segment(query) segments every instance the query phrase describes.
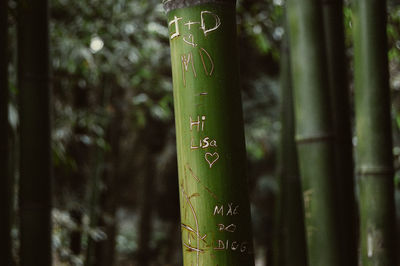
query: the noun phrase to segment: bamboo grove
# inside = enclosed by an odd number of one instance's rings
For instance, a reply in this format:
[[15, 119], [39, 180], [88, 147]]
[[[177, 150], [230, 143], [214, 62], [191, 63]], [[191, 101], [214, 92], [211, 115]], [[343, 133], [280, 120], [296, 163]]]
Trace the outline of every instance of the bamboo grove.
[[[399, 225], [396, 216], [397, 163], [394, 154], [396, 124], [400, 125], [392, 97], [391, 85], [388, 55], [388, 21], [389, 7], [397, 1], [381, 0], [352, 0], [350, 5], [343, 0], [292, 0], [278, 1], [194, 0], [104, 1], [104, 7], [82, 2], [66, 16], [66, 22], [82, 14], [91, 19], [102, 16], [101, 26], [88, 37], [82, 37], [87, 24], [81, 23], [75, 37], [84, 39], [84, 45], [67, 56], [84, 58], [78, 65], [70, 64], [63, 71], [53, 70], [63, 63], [56, 55], [61, 51], [50, 47], [66, 36], [57, 31], [56, 21], [64, 15], [60, 8], [52, 14], [52, 4], [61, 6], [69, 1], [28, 0], [0, 1], [0, 179], [0, 239], [1, 243], [0, 266], [18, 266], [82, 265], [89, 266], [136, 265], [233, 266], [267, 265], [282, 266], [398, 266], [397, 238]], [[246, 145], [252, 136], [245, 135], [250, 120], [245, 108], [258, 100], [247, 87], [265, 69], [274, 73], [274, 82], [258, 85], [265, 94], [266, 86], [276, 87], [278, 102], [274, 111], [277, 139], [257, 149], [262, 151], [261, 157], [270, 152], [275, 160], [260, 159], [254, 164], [249, 163], [255, 156]], [[261, 176], [272, 175], [273, 184], [268, 184], [273, 199], [256, 203], [262, 183], [252, 175], [259, 170]], [[252, 40], [272, 63], [264, 68], [244, 36], [247, 30], [253, 33]], [[66, 112], [70, 124], [59, 129], [59, 112], [65, 96], [70, 102]], [[279, 22], [273, 34], [275, 41], [264, 39], [265, 29], [273, 19]], [[65, 210], [65, 235], [55, 217], [59, 209]], [[161, 9], [165, 12], [145, 25], [138, 24]], [[266, 21], [263, 27], [251, 24], [254, 18]], [[113, 39], [125, 33], [123, 46]], [[266, 7], [273, 18], [259, 15]], [[95, 63], [101, 69], [88, 74]], [[67, 135], [65, 143], [57, 143], [59, 137]], [[395, 41], [400, 51], [400, 32]], [[108, 60], [122, 54], [121, 61]], [[277, 53], [270, 52], [275, 44], [279, 48]], [[130, 7], [133, 11], [128, 16], [123, 12]], [[70, 46], [79, 46], [77, 42], [65, 42]], [[59, 89], [66, 84], [72, 84], [67, 90]], [[271, 138], [263, 131], [261, 139]], [[273, 174], [263, 173], [268, 167]], [[62, 252], [55, 251], [58, 244]]]

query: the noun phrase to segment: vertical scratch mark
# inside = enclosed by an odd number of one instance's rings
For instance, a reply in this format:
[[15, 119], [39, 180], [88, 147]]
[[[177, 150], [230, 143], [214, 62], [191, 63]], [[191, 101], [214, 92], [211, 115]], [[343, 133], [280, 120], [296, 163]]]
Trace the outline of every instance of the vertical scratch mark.
[[199, 266], [199, 257], [200, 249], [199, 251], [200, 241], [200, 237], [199, 230], [198, 219], [195, 211], [193, 207], [189, 198], [184, 189], [182, 189], [182, 193], [184, 196], [191, 210], [195, 221], [196, 227], [196, 263], [197, 261], [196, 266]]
[[189, 64], [191, 64], [191, 66], [195, 79], [197, 76], [197, 75], [194, 64], [193, 54], [191, 52], [186, 55], [181, 55], [182, 69], [183, 81], [185, 88], [186, 86], [186, 81], [185, 72], [188, 72], [189, 70]]
[[185, 72], [184, 68], [185, 70], [185, 63], [184, 65], [183, 55], [181, 58], [182, 70], [183, 81], [184, 87], [186, 87], [186, 83]]
[[[204, 69], [206, 74], [207, 75], [211, 76], [213, 72], [214, 68], [214, 64], [212, 59], [210, 55], [204, 48], [200, 47], [201, 51], [200, 49], [199, 52], [203, 66]], [[204, 51], [209, 59], [209, 60], [211, 64], [211, 68], [210, 73], [208, 73], [207, 68], [205, 64], [204, 58], [202, 52], [203, 51]]]

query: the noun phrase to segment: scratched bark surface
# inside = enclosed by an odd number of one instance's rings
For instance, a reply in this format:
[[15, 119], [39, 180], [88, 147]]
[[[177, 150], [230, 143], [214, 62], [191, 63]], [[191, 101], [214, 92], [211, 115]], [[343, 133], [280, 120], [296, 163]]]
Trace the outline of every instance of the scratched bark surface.
[[239, 266], [254, 265], [249, 204], [245, 171], [245, 152], [240, 90], [239, 86], [236, 35], [235, 6], [217, 3], [207, 3], [173, 10], [168, 13], [173, 79], [179, 175], [181, 218], [182, 242], [184, 265], [221, 265]]
[[390, 95], [386, 35], [386, 2], [375, 0], [356, 0], [354, 7], [354, 49], [355, 59], [354, 63], [355, 71], [355, 100], [357, 143], [357, 173], [359, 182], [360, 198], [360, 229], [361, 255], [362, 265], [367, 266], [379, 265], [383, 266], [396, 265], [395, 220], [393, 169], [390, 108]]

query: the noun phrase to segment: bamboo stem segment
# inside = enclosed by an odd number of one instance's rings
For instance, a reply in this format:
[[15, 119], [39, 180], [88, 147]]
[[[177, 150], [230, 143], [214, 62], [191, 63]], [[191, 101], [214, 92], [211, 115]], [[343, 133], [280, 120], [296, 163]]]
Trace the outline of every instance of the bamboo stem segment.
[[0, 138], [2, 142], [0, 145], [0, 212], [2, 213], [2, 217], [0, 220], [0, 237], [2, 244], [2, 249], [0, 252], [0, 265], [12, 265], [11, 240], [11, 196], [11, 185], [10, 156], [9, 126], [8, 119], [8, 100], [9, 96], [8, 89], [8, 58], [7, 54], [8, 44], [7, 37], [8, 33], [7, 20], [8, 9], [7, 2], [2, 0], [0, 3]]
[[325, 56], [325, 47], [323, 31], [321, 2], [317, 0], [287, 0], [287, 17], [288, 21], [295, 108], [296, 132], [297, 145], [305, 208], [305, 216], [307, 236], [308, 258], [310, 266], [341, 266], [339, 229], [337, 225], [337, 214], [335, 183], [335, 171], [334, 136], [329, 95]]
[[368, 0], [355, 0], [353, 23], [354, 21], [355, 85], [356, 125], [357, 139], [357, 171], [360, 193], [360, 223], [361, 255], [362, 265], [367, 266], [379, 265], [383, 266], [396, 265], [396, 251], [395, 247], [396, 241], [393, 172], [392, 139], [391, 133], [390, 96], [387, 53], [386, 18], [386, 1]]
[[341, 244], [342, 266], [350, 266], [357, 265], [357, 240], [356, 207], [354, 181], [354, 170], [352, 140], [350, 103], [349, 98], [350, 94], [348, 85], [347, 72], [347, 66], [345, 54], [345, 47], [343, 17], [343, 0], [336, 0], [334, 1], [324, 1], [322, 6], [324, 27], [328, 77], [335, 137], [335, 159], [337, 175], [336, 180], [338, 195], [337, 201], [339, 206], [339, 221], [338, 225], [341, 237]]
[[197, 1], [165, 1], [169, 27], [174, 91], [174, 98], [178, 159], [181, 215], [181, 224], [184, 265], [220, 265], [241, 266], [254, 265], [250, 218], [250, 212], [245, 173], [245, 152], [240, 90], [239, 86], [236, 38], [235, 1]]
[[295, 140], [294, 115], [292, 84], [288, 43], [287, 33], [282, 45], [281, 56], [281, 75], [280, 79], [281, 87], [281, 125], [279, 161], [279, 188], [280, 186], [278, 213], [278, 222], [275, 228], [278, 232], [278, 248], [276, 254], [276, 266], [307, 266], [306, 247], [306, 240], [304, 222], [304, 209], [302, 195], [301, 183], [297, 152]]
[[51, 141], [50, 126], [50, 93], [49, 70], [49, 41], [48, 18], [48, 0], [39, 0], [35, 1], [18, 1], [18, 78], [20, 113], [20, 177], [19, 184], [20, 228], [20, 257], [22, 266], [38, 265], [47, 266], [52, 264], [51, 233], [51, 154], [50, 145]]

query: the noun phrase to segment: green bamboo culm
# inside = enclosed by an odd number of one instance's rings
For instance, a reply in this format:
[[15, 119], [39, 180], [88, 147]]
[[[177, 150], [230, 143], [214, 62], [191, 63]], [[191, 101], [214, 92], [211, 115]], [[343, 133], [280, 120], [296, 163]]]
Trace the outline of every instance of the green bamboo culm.
[[0, 0], [0, 138], [2, 142], [0, 146], [0, 212], [2, 213], [2, 217], [0, 220], [0, 237], [2, 244], [2, 248], [0, 252], [0, 265], [12, 265], [11, 240], [11, 234], [10, 236], [11, 228], [11, 182], [10, 167], [9, 169], [10, 159], [9, 126], [8, 119], [8, 65], [7, 50], [8, 46], [7, 35], [7, 9], [8, 11], [7, 1], [3, 0]]
[[281, 92], [281, 126], [279, 161], [279, 188], [280, 188], [278, 208], [278, 221], [275, 227], [277, 232], [277, 244], [275, 266], [307, 266], [304, 218], [303, 210], [304, 210], [297, 152], [295, 140], [294, 115], [294, 110], [293, 101], [289, 51], [287, 34], [285, 34], [282, 44], [281, 55], [281, 72], [280, 76]]
[[335, 0], [333, 1], [322, 1], [322, 5], [325, 39], [328, 76], [334, 128], [335, 136], [335, 154], [337, 190], [339, 197], [337, 198], [339, 213], [339, 224], [341, 239], [341, 244], [342, 266], [349, 266], [357, 265], [357, 238], [356, 207], [354, 181], [354, 170], [351, 123], [350, 119], [351, 115], [349, 98], [350, 94], [348, 85], [345, 49], [343, 15], [343, 0]]
[[[88, 202], [89, 216], [89, 227], [92, 229], [99, 227], [99, 222], [101, 218], [101, 209], [99, 205], [101, 194], [101, 179], [103, 171], [104, 171], [103, 166], [105, 163], [105, 153], [103, 149], [99, 147], [96, 147], [96, 165], [94, 173], [90, 177], [88, 189], [87, 194], [88, 198], [85, 200]], [[89, 233], [87, 236], [88, 238], [87, 242], [86, 255], [85, 259], [84, 266], [95, 266], [96, 260], [96, 241]]]
[[52, 264], [51, 235], [51, 186], [50, 115], [50, 90], [49, 67], [49, 41], [48, 18], [48, 0], [37, 0], [35, 1], [18, 1], [17, 27], [18, 49], [18, 80], [20, 127], [20, 164], [19, 197], [20, 239], [20, 266], [47, 266]]
[[308, 261], [310, 266], [342, 266], [340, 256], [340, 242], [336, 201], [335, 180], [335, 168], [334, 137], [329, 95], [328, 79], [326, 71], [325, 48], [323, 31], [321, 2], [317, 0], [287, 0], [287, 14], [294, 95], [295, 110], [296, 138], [304, 201], [307, 238]]
[[180, 197], [182, 242], [184, 265], [220, 265], [241, 266], [254, 265], [249, 202], [245, 169], [246, 162], [241, 99], [239, 84], [236, 31], [235, 0], [168, 0], [163, 2], [167, 13], [170, 38], [177, 143]]
[[357, 0], [354, 4], [354, 14], [353, 18], [354, 32], [354, 48], [356, 127], [357, 136], [356, 159], [357, 173], [360, 195], [360, 217], [361, 261], [363, 266], [379, 265], [383, 266], [396, 265], [396, 241], [394, 196], [393, 167], [391, 124], [390, 109], [390, 96], [387, 51], [386, 20], [386, 1], [380, 0]]

